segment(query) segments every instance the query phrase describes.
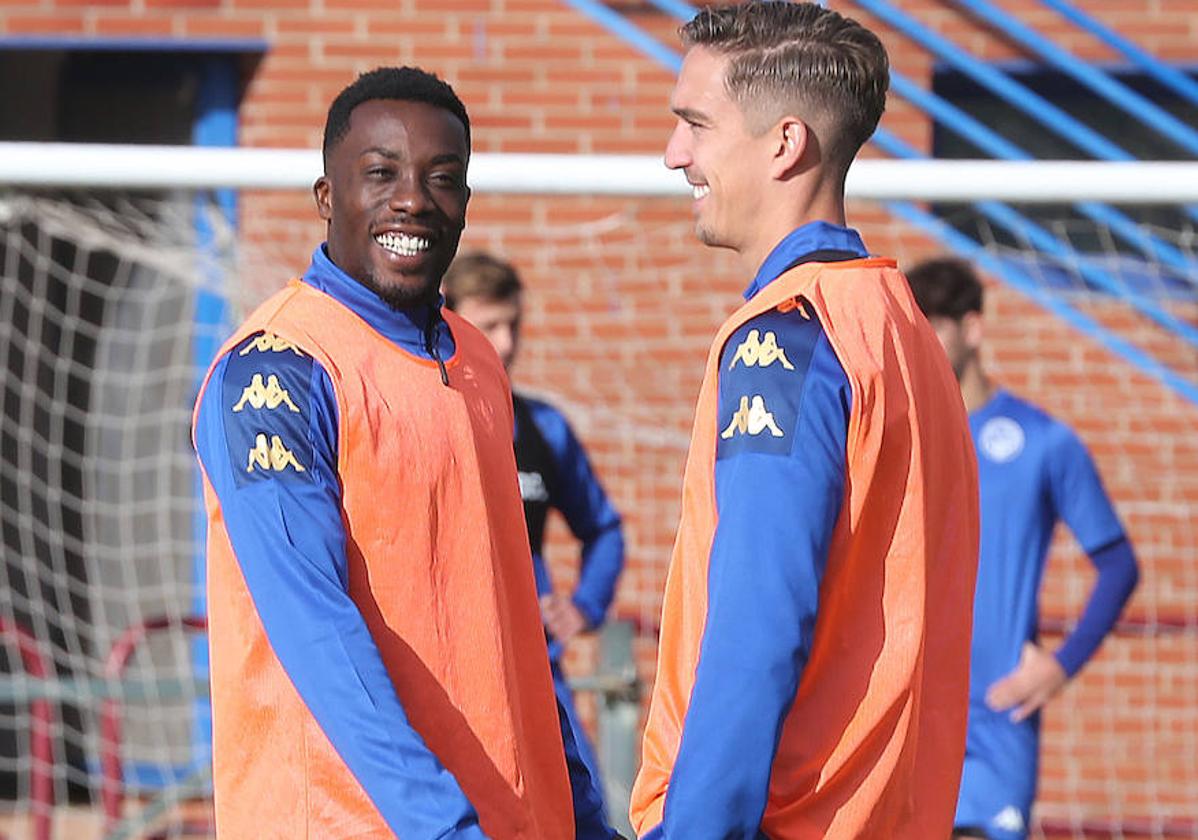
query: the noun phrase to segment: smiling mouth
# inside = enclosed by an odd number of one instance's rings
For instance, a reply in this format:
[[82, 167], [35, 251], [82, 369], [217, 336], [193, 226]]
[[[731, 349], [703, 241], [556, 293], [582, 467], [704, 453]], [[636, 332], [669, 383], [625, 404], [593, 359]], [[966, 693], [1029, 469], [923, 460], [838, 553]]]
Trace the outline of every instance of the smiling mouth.
[[710, 193], [710, 189], [709, 185], [703, 184], [692, 184], [692, 190], [694, 199], [697, 200], [704, 198]]
[[389, 232], [377, 235], [373, 238], [380, 246], [389, 252], [402, 256], [411, 257], [428, 251], [432, 246], [432, 240], [424, 237], [413, 236], [403, 233], [393, 233]]

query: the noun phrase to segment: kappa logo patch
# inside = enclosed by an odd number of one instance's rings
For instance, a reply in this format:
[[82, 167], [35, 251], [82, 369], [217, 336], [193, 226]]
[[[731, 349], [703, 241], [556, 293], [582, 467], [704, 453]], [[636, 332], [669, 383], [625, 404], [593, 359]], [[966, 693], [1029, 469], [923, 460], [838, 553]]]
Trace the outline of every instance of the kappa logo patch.
[[721, 433], [721, 438], [726, 440], [738, 435], [756, 436], [768, 431], [772, 437], [782, 437], [786, 434], [779, 427], [772, 413], [768, 411], [762, 395], [753, 395], [751, 399], [747, 396], [742, 396], [737, 409], [728, 425]]
[[267, 443], [267, 435], [260, 432], [256, 437], [254, 446], [249, 450], [246, 472], [255, 472], [255, 470], [282, 472], [289, 468], [301, 473], [306, 471], [305, 467], [298, 462], [294, 453], [284, 445], [279, 435], [271, 435], [269, 447]]
[[238, 485], [261, 480], [314, 480], [310, 469], [314, 452], [309, 432], [311, 383], [314, 361], [292, 343], [268, 333], [259, 333], [246, 339], [228, 356], [221, 387], [226, 443]]
[[288, 391], [280, 385], [276, 374], [268, 374], [264, 385], [262, 373], [255, 373], [252, 377], [250, 384], [245, 387], [239, 400], [232, 408], [232, 412], [238, 412], [244, 409], [248, 403], [251, 408], [273, 410], [284, 404], [292, 412], [301, 411], [292, 400]]
[[717, 460], [743, 453], [789, 455], [796, 444], [794, 438], [799, 420], [799, 409], [816, 342], [823, 333], [819, 321], [791, 309], [786, 311], [773, 310], [757, 316], [737, 329], [726, 343], [720, 363], [717, 441]]
[[290, 352], [301, 357], [305, 355], [292, 343], [274, 334], [263, 332], [250, 337], [237, 348], [238, 355], [243, 357], [255, 352], [260, 353], [277, 353]]
[[776, 334], [773, 330], [766, 331], [762, 339], [759, 329], [751, 329], [745, 339], [736, 348], [729, 370], [734, 369], [739, 361], [747, 367], [752, 367], [756, 366], [766, 368], [778, 361], [785, 370], [793, 371], [794, 367], [787, 357], [784, 349], [778, 345]]

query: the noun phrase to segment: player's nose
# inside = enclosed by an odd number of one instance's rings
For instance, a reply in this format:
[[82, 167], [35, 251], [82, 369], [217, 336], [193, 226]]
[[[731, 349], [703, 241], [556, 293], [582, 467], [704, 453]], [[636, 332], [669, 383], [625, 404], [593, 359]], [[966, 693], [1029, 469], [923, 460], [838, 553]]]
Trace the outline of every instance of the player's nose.
[[691, 165], [692, 161], [685, 125], [679, 121], [669, 139], [665, 150], [664, 161], [666, 167], [670, 169], [680, 169]]

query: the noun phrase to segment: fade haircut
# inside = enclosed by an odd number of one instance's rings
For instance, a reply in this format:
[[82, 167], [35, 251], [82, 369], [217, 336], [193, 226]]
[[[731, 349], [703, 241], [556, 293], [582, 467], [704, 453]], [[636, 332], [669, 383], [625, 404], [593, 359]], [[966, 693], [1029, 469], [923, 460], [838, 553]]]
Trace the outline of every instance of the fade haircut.
[[921, 262], [905, 273], [917, 304], [928, 318], [939, 317], [959, 320], [971, 312], [982, 313], [984, 295], [982, 283], [970, 263], [961, 259], [950, 257], [939, 257]]
[[739, 105], [751, 133], [760, 135], [789, 113], [827, 125], [831, 135], [819, 138], [829, 146], [823, 153], [846, 171], [856, 154], [874, 132], [884, 110], [889, 80], [888, 53], [878, 37], [859, 23], [814, 3], [769, 0], [704, 9], [679, 30], [685, 48], [702, 46], [729, 58], [724, 83], [729, 97]]
[[328, 112], [323, 136], [322, 153], [326, 168], [330, 152], [348, 132], [351, 114], [357, 106], [372, 100], [396, 100], [422, 102], [444, 109], [458, 118], [463, 125], [468, 149], [470, 142], [470, 121], [465, 106], [449, 84], [434, 75], [416, 67], [381, 67], [359, 75], [356, 80], [341, 91], [331, 104]]
[[490, 303], [505, 302], [517, 297], [523, 291], [523, 284], [512, 264], [486, 253], [474, 252], [457, 257], [446, 272], [442, 281], [442, 293], [447, 307], [454, 310], [461, 301], [471, 298], [478, 298]]

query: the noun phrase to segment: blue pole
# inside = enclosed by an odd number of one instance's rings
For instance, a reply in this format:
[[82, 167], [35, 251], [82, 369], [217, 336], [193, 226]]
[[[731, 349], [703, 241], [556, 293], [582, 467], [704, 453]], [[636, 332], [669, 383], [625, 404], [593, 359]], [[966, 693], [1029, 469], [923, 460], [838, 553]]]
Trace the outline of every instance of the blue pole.
[[1198, 155], [1198, 133], [1183, 122], [1124, 85], [1063, 49], [1013, 16], [995, 7], [987, 0], [956, 0], [956, 2], [1019, 43], [1035, 52], [1083, 85], [1138, 119], [1191, 154]]
[[1187, 74], [1160, 60], [1114, 30], [1107, 27], [1066, 0], [1040, 0], [1043, 4], [1054, 10], [1063, 17], [1117, 51], [1135, 63], [1159, 82], [1193, 104], [1198, 105], [1198, 83]]
[[[224, 293], [224, 278], [219, 268], [217, 234], [212, 218], [213, 204], [229, 229], [236, 225], [236, 193], [229, 189], [218, 189], [211, 195], [202, 193], [195, 196], [193, 209], [196, 240], [204, 276], [203, 286], [196, 291], [194, 316], [193, 361], [197, 394], [205, 373], [220, 346], [228, 321], [228, 305]], [[197, 100], [197, 114], [192, 133], [193, 144], [200, 146], [234, 146], [237, 142], [238, 79], [234, 60], [214, 57], [203, 60]], [[197, 464], [194, 477], [195, 497], [193, 519], [193, 543], [194, 547], [192, 613], [206, 615], [206, 523], [201, 475]], [[211, 754], [211, 710], [209, 701], [205, 698], [196, 702], [193, 727], [193, 765], [207, 764]], [[191, 648], [193, 663], [197, 676], [206, 677], [208, 672], [208, 650], [205, 638], [195, 638]]]

